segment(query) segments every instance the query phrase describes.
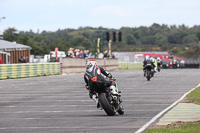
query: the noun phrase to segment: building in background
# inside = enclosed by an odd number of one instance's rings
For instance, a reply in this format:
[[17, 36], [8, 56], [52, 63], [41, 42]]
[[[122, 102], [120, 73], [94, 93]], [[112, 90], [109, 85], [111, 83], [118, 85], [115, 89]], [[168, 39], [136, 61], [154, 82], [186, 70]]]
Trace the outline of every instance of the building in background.
[[5, 40], [1, 40], [0, 38], [0, 57], [2, 60], [2, 64], [8, 64], [12, 63], [10, 64], [20, 63], [19, 60], [20, 57], [28, 57], [29, 60], [30, 57], [30, 52], [31, 48], [30, 46], [22, 45], [24, 44], [19, 44], [15, 42], [10, 42]]

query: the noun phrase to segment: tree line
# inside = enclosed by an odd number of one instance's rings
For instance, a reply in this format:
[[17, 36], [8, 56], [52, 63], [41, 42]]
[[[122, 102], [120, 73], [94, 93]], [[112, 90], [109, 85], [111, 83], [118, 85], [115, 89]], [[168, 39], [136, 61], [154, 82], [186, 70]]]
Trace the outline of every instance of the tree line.
[[[103, 49], [107, 49], [107, 45], [106, 38], [104, 33], [107, 31], [118, 31], [122, 32], [122, 42], [113, 42], [112, 46], [112, 50], [115, 51], [166, 51], [171, 52], [178, 55], [186, 57], [195, 58], [200, 56], [200, 43], [199, 45], [200, 37], [200, 26], [196, 26], [190, 27], [184, 25], [175, 26], [177, 25], [166, 25], [164, 24], [160, 25], [155, 23], [148, 27], [143, 26], [131, 28], [132, 27], [122, 27], [119, 29], [110, 29], [101, 27], [97, 28], [89, 27], [81, 27], [77, 29], [62, 29], [64, 30], [59, 29], [55, 32], [43, 31], [40, 33], [34, 33], [32, 30], [28, 31], [18, 31], [14, 28], [8, 28], [3, 32], [3, 36], [4, 40], [13, 41], [22, 44], [27, 45], [32, 47], [31, 54], [38, 55], [42, 55], [47, 54], [51, 51], [53, 51], [57, 46], [60, 51], [67, 51], [71, 47], [82, 49], [82, 50], [87, 49], [94, 52], [94, 46], [96, 38], [95, 33], [101, 33], [102, 41], [104, 42]], [[112, 34], [109, 35], [112, 36]]]

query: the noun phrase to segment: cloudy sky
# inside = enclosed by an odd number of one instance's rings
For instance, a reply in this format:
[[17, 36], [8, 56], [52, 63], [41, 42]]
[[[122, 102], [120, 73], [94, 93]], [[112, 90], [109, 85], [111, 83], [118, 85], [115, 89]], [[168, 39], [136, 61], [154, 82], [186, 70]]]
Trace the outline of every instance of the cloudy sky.
[[172, 25], [179, 25], [184, 24], [190, 27], [196, 25], [200, 25], [200, 0], [0, 0], [0, 17], [6, 17], [6, 19], [1, 19], [0, 26], [0, 33], [9, 27], [14, 27], [18, 30], [29, 31], [31, 28], [35, 33], [39, 29], [40, 32], [44, 30], [49, 31], [55, 31], [59, 29], [72, 28], [76, 29], [80, 27], [90, 26], [95, 28], [101, 26], [108, 28], [114, 28], [118, 29], [122, 27], [130, 27], [149, 26], [154, 23]]

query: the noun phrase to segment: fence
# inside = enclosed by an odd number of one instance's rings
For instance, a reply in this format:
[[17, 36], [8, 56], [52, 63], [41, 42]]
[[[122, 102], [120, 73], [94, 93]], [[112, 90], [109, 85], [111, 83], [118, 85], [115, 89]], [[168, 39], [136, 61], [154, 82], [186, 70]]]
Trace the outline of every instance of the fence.
[[143, 67], [143, 63], [139, 63], [125, 62], [119, 62], [119, 69], [142, 69]]
[[16, 78], [29, 77], [37, 76], [48, 75], [55, 75], [60, 74], [60, 63], [27, 63], [25, 64], [4, 64], [0, 65], [0, 79]]

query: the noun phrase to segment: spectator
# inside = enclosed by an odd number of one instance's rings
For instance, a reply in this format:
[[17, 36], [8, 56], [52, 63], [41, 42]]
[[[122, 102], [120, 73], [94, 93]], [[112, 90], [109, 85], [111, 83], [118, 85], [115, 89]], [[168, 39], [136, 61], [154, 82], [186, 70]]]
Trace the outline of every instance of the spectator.
[[88, 56], [87, 50], [84, 50], [84, 58], [87, 58]]
[[106, 51], [108, 50], [104, 51], [104, 58], [108, 58], [108, 51]]
[[29, 59], [27, 55], [26, 58], [27, 63], [29, 63]]
[[87, 56], [88, 54], [87, 58], [90, 58], [89, 51], [88, 49], [87, 52]]
[[23, 61], [23, 57], [22, 55], [20, 59], [19, 57], [19, 62], [21, 63], [25, 62]]
[[82, 49], [79, 54], [78, 53], [77, 57], [80, 58], [84, 57]]
[[67, 55], [67, 57], [69, 57], [74, 58], [75, 56], [74, 55], [74, 51], [73, 53], [74, 48], [69, 48]]
[[24, 57], [23, 58], [23, 63], [28, 63], [29, 62], [28, 57], [28, 56]]
[[75, 49], [74, 51], [74, 55], [75, 57], [79, 54], [80, 50], [79, 49]]
[[0, 56], [0, 64], [2, 64], [2, 60]]
[[115, 58], [115, 56], [116, 55], [112, 54], [112, 58]]
[[74, 51], [74, 48], [69, 48], [67, 52], [66, 58], [67, 57], [75, 58], [73, 57], [80, 58], [89, 58], [89, 50], [85, 50], [75, 49]]
[[69, 48], [67, 54], [68, 57], [74, 58], [75, 56], [74, 55], [74, 51], [73, 53], [74, 48]]

